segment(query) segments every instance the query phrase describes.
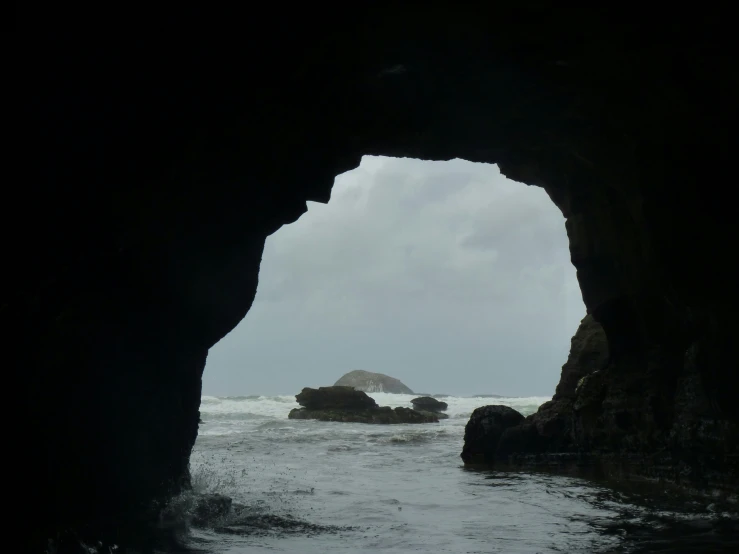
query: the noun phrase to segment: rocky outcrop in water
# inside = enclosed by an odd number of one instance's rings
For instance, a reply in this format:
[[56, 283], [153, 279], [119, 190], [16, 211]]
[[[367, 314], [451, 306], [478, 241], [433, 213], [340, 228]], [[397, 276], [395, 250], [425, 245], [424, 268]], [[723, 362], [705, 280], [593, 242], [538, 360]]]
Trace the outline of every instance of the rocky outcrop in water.
[[500, 454], [499, 444], [505, 432], [519, 424], [524, 420], [524, 416], [512, 408], [501, 405], [490, 405], [478, 408], [474, 410], [465, 428], [463, 451], [461, 455], [464, 462], [470, 464], [489, 463], [495, 461]]
[[440, 401], [428, 395], [425, 395], [414, 399], [410, 401], [414, 409], [424, 414], [433, 415], [440, 419], [448, 419], [450, 415], [443, 413], [448, 407], [447, 403]]
[[603, 327], [589, 314], [582, 321], [571, 343], [569, 358], [562, 368], [560, 382], [552, 400], [542, 405], [536, 413], [518, 421], [503, 432], [483, 433], [474, 415], [467, 427], [473, 431], [466, 435], [462, 457], [465, 463], [502, 462], [525, 467], [544, 467], [569, 471], [589, 468], [614, 477], [632, 474], [691, 487], [730, 492], [738, 488], [739, 429], [734, 423], [717, 417], [705, 391], [706, 382], [697, 367], [701, 362], [696, 360], [697, 345], [688, 349], [680, 366], [673, 366], [674, 373], [663, 373], [664, 351], [656, 348], [647, 353], [651, 370], [647, 372], [636, 371], [631, 364], [618, 363], [609, 353], [609, 344]]
[[448, 408], [448, 404], [429, 396], [421, 396], [410, 401], [414, 409], [421, 412], [425, 412], [434, 414], [441, 419], [448, 419], [448, 414], [443, 413]]
[[508, 432], [501, 446], [501, 452], [527, 452], [536, 453], [545, 451], [566, 452], [577, 449], [580, 442], [577, 429], [591, 429], [596, 425], [601, 415], [603, 382], [609, 362], [608, 342], [602, 326], [590, 315], [585, 315], [571, 341], [571, 347], [567, 362], [562, 366], [560, 380], [552, 400], [542, 405], [537, 413], [526, 418], [519, 428]]
[[348, 386], [333, 386], [329, 387], [320, 387], [317, 389], [305, 387], [296, 397], [296, 401], [302, 406], [309, 410], [358, 410], [373, 409], [377, 408], [376, 401], [365, 393]]
[[[544, 3], [490, 3], [472, 10], [460, 3], [438, 2], [419, 13], [411, 4], [360, 11], [354, 4], [332, 5], [330, 18], [314, 18], [315, 5], [293, 5], [276, 33], [264, 33], [259, 19], [230, 47], [181, 43], [161, 49], [138, 43], [94, 47], [9, 39], [9, 82], [16, 83], [26, 141], [10, 141], [20, 150], [7, 151], [12, 205], [23, 211], [25, 233], [11, 216], [0, 219], [3, 260], [0, 313], [4, 375], [13, 377], [23, 415], [7, 474], [28, 485], [5, 500], [33, 527], [16, 533], [33, 541], [26, 551], [41, 551], [61, 529], [85, 529], [93, 535], [118, 529], [123, 519], [157, 522], [157, 507], [189, 484], [188, 456], [197, 435], [202, 373], [209, 348], [230, 332], [251, 308], [265, 238], [306, 211], [306, 201], [327, 202], [336, 175], [356, 167], [364, 154], [496, 163], [507, 177], [544, 189], [565, 216], [571, 254], [588, 311], [602, 327], [609, 349], [608, 367], [588, 378], [568, 409], [560, 402], [551, 423], [540, 415], [529, 420], [549, 453], [560, 447], [605, 456], [622, 456], [621, 468], [642, 475], [659, 471], [683, 482], [736, 486], [737, 356], [739, 298], [735, 272], [736, 220], [732, 195], [738, 113], [734, 21], [720, 10], [699, 5], [689, 11], [670, 6], [653, 14]], [[78, 15], [38, 10], [28, 22], [43, 37], [45, 28], [71, 30]], [[115, 20], [132, 29], [140, 24], [116, 12]], [[156, 8], [150, 8], [145, 19], [156, 20]], [[572, 425], [571, 433], [547, 430]]]
[[354, 370], [344, 375], [336, 381], [335, 386], [350, 386], [360, 391], [369, 392], [381, 392], [401, 394], [413, 394], [413, 391], [399, 380], [384, 374], [365, 371], [363, 370]]
[[367, 423], [374, 424], [427, 423], [439, 422], [437, 414], [400, 407], [394, 409], [389, 407], [379, 407], [373, 399], [363, 392], [347, 386], [333, 386], [316, 389], [304, 388], [295, 398], [304, 407], [291, 410], [288, 415], [289, 419], [312, 419], [324, 421]]

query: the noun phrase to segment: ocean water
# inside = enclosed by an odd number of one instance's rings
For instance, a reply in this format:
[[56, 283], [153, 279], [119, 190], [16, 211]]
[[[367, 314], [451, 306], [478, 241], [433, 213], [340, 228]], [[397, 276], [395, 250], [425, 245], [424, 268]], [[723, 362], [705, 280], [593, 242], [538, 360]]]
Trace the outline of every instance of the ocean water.
[[[192, 527], [186, 542], [190, 551], [228, 553], [270, 552], [309, 553], [482, 553], [739, 552], [739, 520], [731, 505], [715, 503], [709, 498], [694, 499], [619, 489], [611, 484], [549, 474], [503, 471], [474, 471], [463, 468], [460, 457], [465, 424], [474, 408], [488, 404], [506, 404], [528, 415], [550, 398], [445, 398], [450, 418], [437, 424], [405, 425], [376, 425], [288, 420], [288, 412], [297, 405], [293, 396], [202, 397], [200, 433], [190, 461], [195, 493], [224, 493], [243, 506], [237, 516], [229, 516]], [[370, 393], [380, 405], [411, 407], [411, 395]]]

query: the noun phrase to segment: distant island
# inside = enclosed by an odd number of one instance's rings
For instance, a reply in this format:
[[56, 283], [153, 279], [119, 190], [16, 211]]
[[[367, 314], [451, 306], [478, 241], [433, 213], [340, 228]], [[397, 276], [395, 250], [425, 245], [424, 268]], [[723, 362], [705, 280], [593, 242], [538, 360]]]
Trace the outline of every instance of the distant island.
[[345, 386], [352, 387], [356, 390], [364, 392], [380, 392], [400, 394], [415, 394], [409, 387], [397, 379], [381, 373], [377, 373], [361, 370], [355, 370], [347, 373], [335, 382], [334, 386]]

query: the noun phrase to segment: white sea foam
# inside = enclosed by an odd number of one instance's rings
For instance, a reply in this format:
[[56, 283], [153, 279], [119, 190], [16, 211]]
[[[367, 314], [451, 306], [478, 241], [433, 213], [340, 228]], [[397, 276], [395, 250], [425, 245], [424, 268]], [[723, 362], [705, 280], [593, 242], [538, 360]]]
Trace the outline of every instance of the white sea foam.
[[282, 417], [286, 418], [290, 410], [298, 406], [294, 395], [283, 395], [279, 396], [222, 397], [202, 396], [200, 410], [204, 418], [206, 414], [251, 414], [272, 417]]
[[[200, 435], [223, 435], [240, 433], [250, 428], [257, 428], [244, 424], [249, 421], [256, 425], [265, 420], [286, 420], [291, 409], [299, 407], [294, 395], [260, 396], [225, 397], [203, 396], [200, 409], [202, 419], [206, 422], [201, 427]], [[509, 406], [519, 411], [524, 415], [528, 415], [536, 411], [540, 405], [549, 400], [551, 397], [523, 397], [497, 398], [449, 396], [439, 399], [449, 405], [446, 413], [450, 416], [448, 420], [441, 420], [446, 425], [464, 425], [475, 408], [492, 404], [497, 404]], [[412, 407], [411, 401], [418, 395], [398, 394], [375, 392], [369, 394], [380, 406], [401, 407]]]
[[[467, 417], [478, 407], [497, 404], [509, 406], [519, 411], [525, 416], [536, 411], [541, 404], [550, 400], [552, 397], [526, 397], [494, 398], [449, 396], [438, 399], [449, 404], [446, 413], [452, 418]], [[368, 393], [380, 406], [403, 407], [412, 407], [411, 400], [419, 396], [414, 395], [383, 393]]]

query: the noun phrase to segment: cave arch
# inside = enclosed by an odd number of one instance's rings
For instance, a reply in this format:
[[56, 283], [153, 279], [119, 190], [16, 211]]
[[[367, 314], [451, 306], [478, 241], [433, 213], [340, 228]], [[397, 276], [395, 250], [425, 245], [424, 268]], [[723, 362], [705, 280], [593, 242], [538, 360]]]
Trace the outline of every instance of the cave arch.
[[[730, 460], [737, 447], [736, 361], [732, 346], [737, 334], [733, 207], [722, 192], [733, 172], [737, 89], [734, 35], [724, 14], [670, 12], [659, 17], [547, 5], [488, 6], [483, 10], [441, 4], [420, 13], [407, 6], [385, 13], [334, 12], [332, 21], [296, 16], [269, 36], [255, 26], [244, 42], [227, 48], [191, 46], [157, 50], [138, 43], [106, 48], [37, 43], [20, 46], [15, 36], [10, 51], [19, 54], [19, 85], [31, 138], [12, 202], [25, 219], [23, 228], [12, 216], [3, 219], [3, 244], [6, 262], [0, 306], [5, 368], [23, 394], [14, 473], [32, 486], [16, 498], [19, 513], [36, 513], [29, 536], [43, 539], [57, 527], [94, 521], [114, 528], [122, 517], [143, 512], [187, 483], [186, 460], [196, 434], [201, 374], [208, 348], [240, 321], [252, 303], [264, 237], [302, 214], [306, 200], [326, 201], [334, 176], [355, 166], [363, 154], [496, 162], [507, 177], [544, 188], [567, 217], [573, 257], [587, 307], [606, 330], [614, 369], [636, 379], [622, 385], [658, 391], [643, 402], [666, 406], [667, 423], [654, 423], [643, 440], [645, 452], [667, 445], [675, 460], [691, 464], [696, 481], [735, 489], [737, 473]], [[702, 453], [695, 450], [694, 422], [708, 418], [716, 431]]]

